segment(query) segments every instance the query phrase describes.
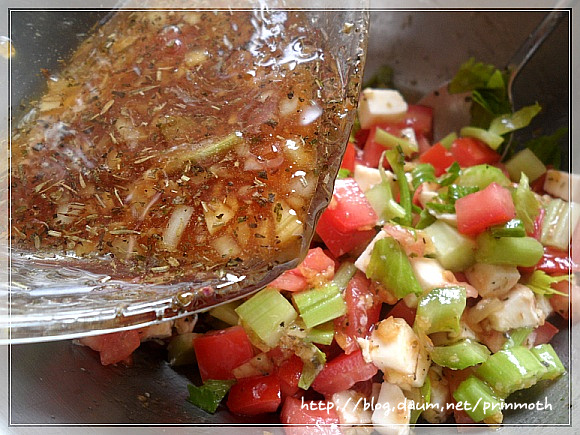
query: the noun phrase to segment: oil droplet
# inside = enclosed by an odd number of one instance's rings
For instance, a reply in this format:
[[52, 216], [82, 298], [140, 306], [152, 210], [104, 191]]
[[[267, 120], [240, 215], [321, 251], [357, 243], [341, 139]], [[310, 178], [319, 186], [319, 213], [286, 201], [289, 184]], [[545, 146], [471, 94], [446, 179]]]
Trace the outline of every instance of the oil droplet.
[[16, 53], [14, 46], [10, 38], [9, 38], [5, 36], [0, 36], [0, 56], [4, 57], [5, 59], [9, 59], [15, 55]]

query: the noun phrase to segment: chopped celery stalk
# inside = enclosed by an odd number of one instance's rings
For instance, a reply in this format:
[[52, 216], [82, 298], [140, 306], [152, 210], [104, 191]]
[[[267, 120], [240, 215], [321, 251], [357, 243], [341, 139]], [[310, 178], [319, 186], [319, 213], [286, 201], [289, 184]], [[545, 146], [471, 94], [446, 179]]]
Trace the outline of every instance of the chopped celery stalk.
[[371, 257], [366, 270], [366, 274], [368, 278], [378, 281], [389, 291], [399, 299], [404, 297], [408, 294], [413, 293], [418, 295], [422, 293], [422, 289], [417, 279], [414, 274], [412, 267], [405, 252], [398, 242], [393, 237], [386, 237], [376, 241], [371, 253]]
[[346, 313], [346, 303], [343, 298], [339, 287], [335, 283], [330, 283], [325, 286], [293, 294], [293, 300], [307, 328], [311, 328], [343, 315]]
[[566, 371], [560, 359], [552, 347], [549, 343], [536, 346], [531, 349], [531, 351], [547, 370], [545, 374], [541, 376], [538, 380], [551, 380], [556, 378], [561, 375]]
[[525, 341], [533, 329], [530, 327], [524, 327], [518, 328], [510, 331], [507, 339], [504, 344], [502, 348], [503, 350], [511, 348], [518, 346], [522, 346]]
[[324, 367], [326, 360], [325, 354], [317, 347], [313, 344], [309, 344], [301, 347], [297, 350], [296, 354], [300, 357], [303, 362], [303, 369], [299, 380], [298, 387], [307, 391], [316, 377]]
[[414, 401], [415, 405], [411, 410], [410, 421], [411, 425], [417, 424], [416, 423], [421, 414], [427, 407], [431, 400], [431, 383], [430, 378], [431, 377], [427, 376], [423, 385], [419, 388], [412, 388], [407, 392], [404, 393], [407, 399], [410, 399]]
[[461, 370], [484, 362], [489, 357], [490, 353], [487, 347], [477, 342], [468, 339], [464, 339], [456, 343], [446, 346], [435, 346], [431, 353], [432, 360], [438, 365], [456, 370]]
[[509, 160], [505, 164], [507, 170], [512, 181], [516, 182], [520, 180], [522, 173], [526, 175], [530, 181], [534, 181], [546, 172], [547, 168], [542, 162], [530, 149], [526, 148], [517, 153]]
[[454, 131], [448, 134], [448, 135], [441, 139], [439, 141], [440, 144], [447, 149], [451, 149], [450, 148], [453, 142], [457, 139], [457, 135]]
[[498, 135], [503, 135], [528, 126], [531, 121], [541, 110], [541, 106], [537, 103], [536, 104], [524, 107], [516, 112], [499, 116], [493, 119], [488, 130], [492, 133]]
[[196, 363], [196, 357], [193, 345], [193, 339], [199, 334], [191, 332], [191, 333], [180, 334], [173, 337], [167, 347], [169, 365], [174, 366], [178, 366], [192, 364]]
[[496, 421], [501, 421], [501, 409], [503, 400], [497, 397], [492, 389], [484, 382], [472, 375], [471, 375], [459, 385], [453, 394], [454, 399], [463, 404], [463, 408], [472, 419], [476, 422], [480, 422], [491, 418]]
[[460, 135], [464, 137], [470, 137], [475, 138], [480, 140], [489, 146], [492, 150], [497, 150], [498, 148], [504, 140], [503, 137], [492, 132], [481, 128], [468, 126], [460, 129]]
[[427, 182], [436, 182], [435, 172], [432, 164], [426, 163], [422, 163], [417, 165], [411, 173], [412, 177], [412, 184], [414, 189], [417, 189], [422, 183]]
[[239, 317], [235, 310], [241, 303], [241, 301], [235, 301], [214, 307], [209, 312], [210, 315], [224, 322], [229, 325], [233, 326], [238, 324]]
[[463, 186], [475, 186], [482, 190], [494, 181], [504, 187], [510, 186], [511, 182], [499, 168], [485, 164], [473, 166], [463, 169], [461, 174], [457, 180], [456, 184]]
[[492, 226], [490, 229], [491, 235], [495, 237], [526, 237], [526, 230], [522, 221], [518, 218], [514, 218], [502, 225]]
[[226, 152], [238, 145], [244, 142], [241, 132], [234, 132], [215, 142], [208, 142], [197, 148], [186, 152], [181, 151], [178, 153], [170, 153], [165, 170], [169, 173], [179, 169], [186, 161], [199, 162]]
[[475, 254], [475, 258], [478, 263], [521, 266], [526, 267], [535, 266], [542, 257], [544, 252], [542, 244], [535, 239], [530, 237], [493, 237], [489, 232], [484, 232], [477, 237], [477, 249]]
[[446, 173], [437, 178], [437, 183], [442, 187], [448, 186], [455, 182], [459, 176], [461, 172], [461, 168], [455, 160], [449, 168], [447, 168]]
[[189, 393], [188, 401], [192, 403], [196, 406], [212, 414], [216, 411], [221, 401], [228, 392], [231, 387], [236, 381], [234, 380], [212, 380], [208, 380], [200, 387], [190, 384], [187, 385]]
[[423, 230], [431, 237], [435, 250], [435, 256], [444, 268], [453, 271], [462, 271], [474, 263], [476, 243], [471, 238], [459, 233], [457, 229], [439, 220], [430, 225]]
[[417, 309], [414, 326], [426, 334], [441, 332], [450, 332], [458, 334], [461, 329], [460, 322], [460, 318], [466, 306], [466, 288], [459, 286], [443, 287], [433, 289], [419, 299]]
[[548, 203], [542, 226], [541, 242], [545, 245], [556, 247], [566, 251], [569, 249], [571, 234], [571, 229], [574, 229], [580, 219], [580, 208], [575, 202], [567, 202], [559, 198], [555, 198]]
[[570, 279], [568, 275], [555, 276], [551, 276], [547, 275], [544, 271], [539, 270], [535, 270], [532, 274], [527, 280], [526, 285], [535, 293], [539, 295], [549, 295], [556, 294], [567, 297], [568, 294], [558, 291], [551, 287], [551, 285], [562, 281]]
[[383, 224], [394, 218], [403, 218], [407, 215], [405, 209], [394, 200], [391, 188], [390, 183], [384, 181], [375, 185], [365, 193], [367, 199], [377, 214], [379, 218], [380, 223]]
[[406, 138], [397, 136], [392, 134], [381, 128], [376, 128], [375, 141], [379, 144], [389, 149], [394, 149], [398, 146], [402, 149], [403, 153], [407, 156], [411, 156], [418, 151], [418, 145], [414, 143]]
[[290, 302], [275, 289], [267, 287], [254, 295], [234, 310], [242, 320], [245, 328], [251, 329], [253, 333], [268, 346], [275, 347], [284, 331], [284, 326], [292, 322], [297, 318], [297, 314]]
[[519, 346], [508, 349], [499, 351], [488, 358], [476, 371], [476, 375], [490, 385], [499, 396], [503, 398], [518, 390], [528, 388], [533, 385], [544, 376], [547, 370], [544, 366], [528, 348], [522, 346]]
[[331, 321], [325, 323], [314, 328], [309, 329], [306, 334], [305, 342], [314, 343], [325, 345], [329, 345], [332, 343], [334, 336], [334, 323]]
[[412, 199], [408, 182], [405, 175], [404, 166], [404, 159], [400, 152], [399, 149], [386, 151], [385, 155], [397, 179], [399, 188], [400, 204], [405, 211], [405, 216], [399, 219], [399, 223], [405, 226], [410, 226], [412, 222]]
[[419, 214], [419, 219], [415, 226], [416, 229], [424, 229], [433, 224], [436, 220], [436, 219], [427, 209], [423, 209]]
[[342, 293], [347, 287], [349, 282], [355, 274], [357, 270], [356, 266], [352, 262], [348, 261], [343, 261], [333, 277], [332, 282], [337, 285]]
[[522, 173], [518, 186], [512, 193], [512, 197], [516, 211], [516, 216], [523, 221], [527, 233], [533, 233], [535, 224], [535, 220], [540, 212], [540, 204], [535, 195], [529, 188], [529, 181], [525, 173]]

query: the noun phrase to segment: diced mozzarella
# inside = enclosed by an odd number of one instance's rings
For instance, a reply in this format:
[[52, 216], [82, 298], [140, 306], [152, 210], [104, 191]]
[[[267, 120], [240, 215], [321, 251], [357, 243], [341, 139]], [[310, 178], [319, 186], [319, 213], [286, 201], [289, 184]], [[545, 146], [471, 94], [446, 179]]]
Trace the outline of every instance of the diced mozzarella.
[[568, 201], [580, 202], [580, 175], [569, 173], [553, 169], [549, 169], [546, 174], [546, 178], [544, 184], [544, 190], [551, 195]]
[[536, 302], [536, 306], [543, 314], [544, 318], [546, 318], [550, 315], [552, 314], [553, 310], [552, 306], [549, 301], [549, 298], [543, 295], [540, 295], [536, 294], [535, 296]]
[[[410, 127], [406, 128], [401, 129], [401, 136], [407, 140], [418, 148], [418, 143], [414, 129]], [[408, 181], [412, 181], [412, 177], [411, 176], [411, 180]]]
[[368, 129], [373, 125], [382, 122], [393, 122], [401, 120], [408, 110], [408, 106], [403, 97], [398, 91], [390, 89], [373, 89], [367, 88], [362, 93], [358, 108], [358, 115], [361, 128]]
[[149, 326], [143, 329], [140, 333], [140, 338], [141, 342], [149, 340], [160, 339], [171, 337], [172, 331], [173, 321], [167, 321], [161, 323]]
[[352, 390], [346, 390], [338, 393], [334, 393], [331, 397], [331, 400], [334, 404], [334, 408], [337, 412], [339, 419], [341, 425], [358, 425], [371, 424], [372, 411], [370, 408], [368, 399], [359, 392]]
[[432, 289], [449, 283], [445, 276], [447, 271], [441, 265], [438, 260], [429, 258], [419, 257], [412, 258], [408, 258], [413, 269], [415, 275], [421, 287], [424, 291], [428, 291]]
[[520, 278], [520, 274], [516, 266], [504, 265], [499, 265], [476, 263], [465, 271], [466, 276], [470, 284], [474, 286], [482, 297], [495, 297], [502, 298], [510, 289], [516, 285]]
[[[381, 183], [382, 181], [381, 175], [379, 169], [373, 168], [358, 164], [356, 164], [354, 170], [353, 177], [363, 192], [367, 192], [369, 190], [374, 186]], [[394, 182], [394, 174], [390, 171], [386, 170], [385, 173], [388, 179], [391, 183]]]
[[504, 332], [514, 328], [530, 327], [534, 328], [542, 325], [545, 320], [545, 315], [543, 311], [537, 307], [534, 293], [527, 287], [518, 283], [507, 294], [503, 299], [501, 299], [502, 304], [499, 309], [489, 314], [487, 318], [492, 329], [500, 332]]
[[410, 404], [405, 397], [400, 387], [383, 381], [375, 408], [372, 415], [372, 422], [376, 431], [383, 435], [408, 435], [410, 432], [410, 418], [411, 408]]
[[447, 405], [452, 402], [448, 382], [443, 376], [441, 367], [433, 365], [429, 371], [430, 387], [430, 406], [425, 409], [422, 413], [422, 417], [430, 423], [437, 424], [445, 422], [451, 413], [452, 409], [453, 408]]

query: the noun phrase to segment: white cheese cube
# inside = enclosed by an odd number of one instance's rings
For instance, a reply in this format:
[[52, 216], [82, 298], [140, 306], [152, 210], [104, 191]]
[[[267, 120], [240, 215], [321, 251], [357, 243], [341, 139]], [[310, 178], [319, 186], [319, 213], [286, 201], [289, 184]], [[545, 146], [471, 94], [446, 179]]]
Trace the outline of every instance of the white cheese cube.
[[362, 93], [358, 108], [358, 115], [361, 128], [368, 129], [374, 124], [382, 122], [393, 122], [401, 120], [408, 110], [408, 106], [401, 94], [398, 91], [390, 89], [373, 89], [367, 88]]
[[[381, 175], [379, 169], [357, 164], [355, 167], [353, 177], [363, 192], [367, 192], [369, 190], [374, 186], [381, 183], [382, 181]], [[390, 182], [394, 182], [394, 174], [390, 171], [385, 170], [385, 172]]]
[[[352, 390], [347, 390], [337, 393], [335, 393], [331, 396], [331, 400], [334, 404], [334, 408], [337, 412], [339, 419], [341, 425], [354, 425], [371, 424], [372, 411], [370, 408], [368, 399], [359, 392]], [[365, 404], [367, 405], [365, 410]]]
[[492, 329], [501, 332], [505, 332], [511, 329], [527, 327], [534, 328], [543, 325], [545, 319], [545, 315], [543, 311], [537, 307], [534, 293], [528, 287], [518, 284], [509, 291], [505, 297], [501, 299], [502, 304], [499, 309], [489, 314], [487, 318]]
[[549, 169], [546, 174], [546, 178], [544, 184], [544, 190], [549, 194], [567, 201], [580, 202], [580, 175], [569, 173], [553, 169]]
[[409, 260], [416, 278], [424, 291], [428, 291], [434, 288], [449, 284], [449, 282], [446, 278], [446, 271], [436, 259], [421, 257], [411, 257]]
[[431, 388], [430, 393], [430, 402], [431, 406], [424, 410], [422, 414], [423, 418], [430, 423], [437, 424], [444, 423], [451, 414], [452, 408], [447, 405], [452, 402], [448, 381], [443, 377], [441, 367], [433, 365], [429, 371], [429, 376]]
[[496, 297], [501, 298], [512, 288], [516, 285], [520, 278], [520, 274], [516, 266], [504, 265], [499, 265], [476, 263], [465, 271], [468, 282], [477, 289], [478, 293], [483, 297]]
[[405, 397], [400, 387], [383, 381], [375, 408], [372, 415], [372, 422], [376, 431], [383, 435], [408, 435], [410, 432], [410, 419], [411, 407], [409, 402]]

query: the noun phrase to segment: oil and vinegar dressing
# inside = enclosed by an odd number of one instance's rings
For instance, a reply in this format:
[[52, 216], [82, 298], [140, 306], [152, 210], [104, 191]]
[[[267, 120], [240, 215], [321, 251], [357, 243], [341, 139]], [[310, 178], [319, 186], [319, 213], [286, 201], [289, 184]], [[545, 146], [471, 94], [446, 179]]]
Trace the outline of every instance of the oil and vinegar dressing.
[[332, 58], [315, 44], [318, 36], [297, 11], [273, 12], [266, 19], [255, 11], [120, 11], [98, 29], [79, 48], [61, 72], [48, 78], [48, 90], [20, 123], [12, 138], [11, 194], [12, 214], [12, 247], [18, 252], [45, 258], [60, 258], [101, 272], [104, 264], [110, 276], [135, 282], [169, 283], [232, 270], [251, 270], [253, 265], [285, 262], [299, 255], [311, 206], [327, 148], [328, 123], [339, 118], [344, 103], [329, 98], [340, 85]]

